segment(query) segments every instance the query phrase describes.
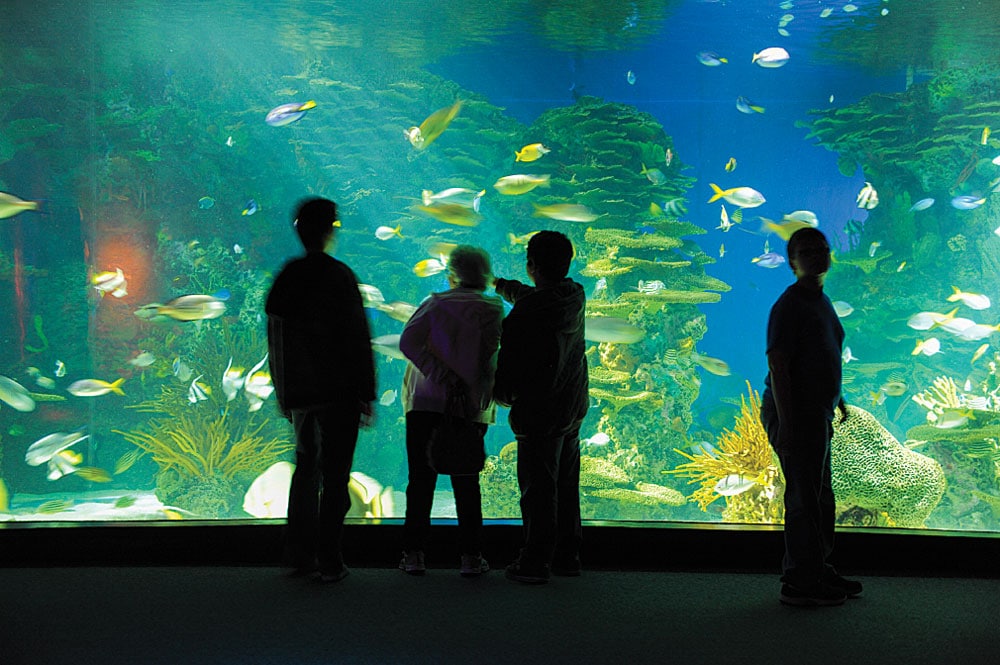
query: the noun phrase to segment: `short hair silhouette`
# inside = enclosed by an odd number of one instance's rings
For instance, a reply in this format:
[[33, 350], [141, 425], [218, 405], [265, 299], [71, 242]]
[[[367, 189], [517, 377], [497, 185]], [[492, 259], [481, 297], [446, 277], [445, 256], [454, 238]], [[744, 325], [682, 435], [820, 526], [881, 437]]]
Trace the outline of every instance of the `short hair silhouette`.
[[789, 258], [793, 257], [799, 250], [800, 245], [821, 242], [829, 249], [829, 243], [825, 235], [819, 229], [812, 227], [807, 227], [798, 230], [791, 235], [788, 242], [786, 250]]
[[481, 248], [469, 245], [460, 245], [451, 252], [449, 259], [449, 268], [461, 287], [485, 290], [488, 279], [492, 271], [490, 258], [486, 251]]
[[328, 199], [317, 197], [302, 200], [296, 208], [293, 224], [303, 246], [307, 249], [322, 249], [324, 240], [329, 233], [333, 232], [334, 227], [339, 226], [336, 203]]
[[570, 240], [562, 233], [549, 230], [544, 230], [535, 234], [529, 241], [527, 248], [527, 260], [532, 263], [535, 273], [549, 280], [558, 280], [564, 278], [568, 273], [574, 254], [574, 249]]

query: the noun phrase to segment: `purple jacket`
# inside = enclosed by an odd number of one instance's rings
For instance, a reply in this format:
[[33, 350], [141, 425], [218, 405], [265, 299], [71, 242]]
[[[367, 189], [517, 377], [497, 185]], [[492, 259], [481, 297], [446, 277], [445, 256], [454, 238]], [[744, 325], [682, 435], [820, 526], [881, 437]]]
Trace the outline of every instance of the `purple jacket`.
[[503, 312], [502, 300], [496, 296], [487, 296], [478, 290], [458, 287], [441, 293], [434, 293], [423, 302], [405, 326], [400, 339], [400, 349], [410, 362], [404, 376], [402, 399], [405, 411], [425, 411], [443, 413], [447, 402], [446, 387], [450, 379], [460, 378], [469, 391], [470, 403], [480, 409], [475, 421], [492, 423], [496, 412], [491, 400]]

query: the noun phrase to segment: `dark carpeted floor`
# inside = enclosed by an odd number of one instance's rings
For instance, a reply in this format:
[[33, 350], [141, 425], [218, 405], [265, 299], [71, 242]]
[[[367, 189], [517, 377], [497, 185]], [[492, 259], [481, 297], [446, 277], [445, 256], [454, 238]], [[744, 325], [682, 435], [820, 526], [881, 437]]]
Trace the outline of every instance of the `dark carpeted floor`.
[[558, 578], [546, 586], [530, 587], [508, 582], [498, 570], [480, 579], [463, 579], [452, 569], [432, 569], [425, 578], [409, 577], [394, 569], [358, 568], [342, 583], [330, 585], [286, 577], [272, 567], [84, 567], [76, 568], [0, 568], [0, 664], [5, 665], [285, 664], [352, 663], [597, 663], [627, 664], [872, 663], [1000, 663], [1000, 579], [865, 577], [865, 597], [835, 608], [793, 609], [780, 605], [775, 575], [694, 572], [587, 571], [580, 579]]

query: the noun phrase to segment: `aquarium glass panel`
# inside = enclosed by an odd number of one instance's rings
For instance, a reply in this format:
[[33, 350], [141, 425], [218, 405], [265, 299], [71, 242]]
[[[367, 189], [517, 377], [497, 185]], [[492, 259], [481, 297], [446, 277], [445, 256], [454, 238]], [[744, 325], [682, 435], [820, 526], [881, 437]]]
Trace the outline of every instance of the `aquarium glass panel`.
[[[303, 196], [327, 196], [340, 206], [337, 256], [353, 268], [362, 286], [378, 374], [374, 426], [361, 432], [354, 463], [351, 518], [402, 517], [407, 473], [399, 333], [423, 298], [447, 289], [447, 255], [457, 243], [485, 247], [497, 276], [526, 280], [526, 246], [533, 232], [550, 228], [569, 235], [577, 251], [569, 275], [586, 289], [590, 409], [580, 431], [580, 499], [585, 519], [688, 523], [781, 523], [784, 480], [759, 418], [766, 369], [765, 338], [770, 307], [795, 278], [786, 258], [786, 241], [798, 228], [819, 227], [834, 250], [824, 287], [846, 333], [841, 366], [849, 419], [834, 426], [832, 478], [839, 525], [1000, 531], [1000, 198], [1000, 4], [996, 1], [524, 0], [76, 1], [5, 2], [0, 45], [0, 520], [36, 522], [282, 518], [295, 456], [291, 428], [276, 406], [269, 369], [263, 299], [282, 264], [301, 253], [290, 215]], [[517, 446], [503, 407], [486, 435], [487, 461], [481, 480], [485, 517], [518, 519]], [[434, 515], [455, 516], [450, 483], [440, 478]]]

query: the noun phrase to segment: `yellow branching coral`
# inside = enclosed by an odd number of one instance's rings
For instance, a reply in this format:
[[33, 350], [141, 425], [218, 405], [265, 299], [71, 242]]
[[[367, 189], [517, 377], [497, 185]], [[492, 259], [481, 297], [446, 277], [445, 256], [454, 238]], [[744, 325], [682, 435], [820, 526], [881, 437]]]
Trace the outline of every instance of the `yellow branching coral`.
[[631, 292], [622, 293], [617, 300], [624, 302], [647, 304], [651, 303], [658, 304], [692, 304], [713, 303], [721, 301], [721, 295], [717, 293], [704, 291], [690, 291], [663, 289], [654, 293]]
[[634, 393], [624, 394], [620, 394], [607, 390], [599, 388], [590, 388], [589, 395], [604, 402], [610, 406], [612, 410], [616, 412], [628, 405], [637, 404], [641, 406], [647, 406], [654, 409], [662, 406], [662, 399], [655, 393], [651, 391], [642, 391]]
[[723, 513], [725, 521], [768, 523], [780, 521], [783, 511], [782, 501], [775, 501], [783, 484], [779, 467], [759, 417], [760, 397], [747, 382], [749, 397], [742, 395], [740, 413], [736, 416], [733, 430], [724, 430], [717, 440], [715, 453], [706, 452], [695, 455], [676, 449], [676, 451], [691, 461], [662, 473], [672, 473], [690, 478], [689, 484], [701, 483], [699, 488], [690, 496], [704, 510], [721, 495], [718, 490], [719, 486], [733, 485], [727, 481], [736, 477], [754, 483], [735, 493], [726, 492], [727, 507]]
[[930, 411], [939, 414], [950, 408], [961, 408], [963, 404], [959, 396], [957, 385], [951, 377], [941, 376], [933, 381], [932, 386], [922, 392], [912, 396], [913, 400]]
[[588, 228], [585, 234], [585, 239], [588, 244], [609, 247], [655, 250], [665, 251], [678, 248], [683, 245], [683, 241], [674, 237], [651, 234], [641, 234], [637, 235], [632, 231], [611, 228], [605, 229]]
[[624, 266], [618, 265], [609, 258], [602, 258], [587, 265], [584, 269], [580, 271], [580, 274], [587, 277], [611, 277], [627, 273], [634, 269], [632, 266]]

